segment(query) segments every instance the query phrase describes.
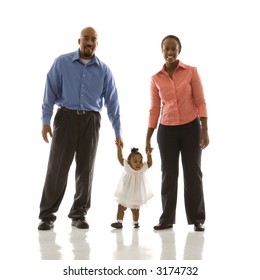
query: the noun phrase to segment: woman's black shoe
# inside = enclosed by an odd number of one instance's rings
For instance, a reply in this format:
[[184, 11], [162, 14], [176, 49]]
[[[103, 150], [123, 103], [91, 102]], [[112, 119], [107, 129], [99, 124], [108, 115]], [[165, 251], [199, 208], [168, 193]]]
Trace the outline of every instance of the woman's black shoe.
[[155, 226], [154, 225], [154, 230], [162, 230], [171, 228], [174, 226], [171, 224], [159, 224]]

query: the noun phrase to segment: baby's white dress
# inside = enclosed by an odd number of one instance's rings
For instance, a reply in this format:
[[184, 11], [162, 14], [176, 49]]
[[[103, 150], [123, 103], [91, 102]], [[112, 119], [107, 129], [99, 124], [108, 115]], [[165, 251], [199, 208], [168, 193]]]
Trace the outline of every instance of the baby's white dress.
[[138, 170], [134, 170], [128, 163], [124, 158], [124, 172], [121, 177], [118, 184], [115, 194], [115, 198], [118, 203], [125, 207], [135, 209], [139, 209], [141, 205], [145, 204], [149, 200], [153, 197], [153, 192], [152, 194], [151, 188], [146, 178], [144, 173], [148, 170], [147, 162], [144, 162], [142, 169]]

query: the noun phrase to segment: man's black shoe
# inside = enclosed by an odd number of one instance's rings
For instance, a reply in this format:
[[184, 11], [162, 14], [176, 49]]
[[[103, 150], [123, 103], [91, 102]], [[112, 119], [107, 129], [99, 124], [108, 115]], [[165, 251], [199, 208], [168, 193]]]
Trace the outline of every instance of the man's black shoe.
[[52, 227], [53, 229], [54, 223], [51, 219], [42, 219], [42, 221], [40, 223], [38, 227], [38, 230], [50, 230]]
[[81, 229], [88, 229], [89, 227], [88, 223], [86, 222], [85, 217], [79, 217], [81, 218], [76, 218], [72, 219], [72, 226], [74, 226]]
[[200, 231], [201, 233], [201, 231], [205, 231], [205, 229], [204, 225], [200, 223], [196, 223], [194, 226], [194, 230], [196, 231]]
[[171, 228], [174, 226], [171, 224], [159, 224], [155, 226], [154, 225], [154, 230], [162, 230]]

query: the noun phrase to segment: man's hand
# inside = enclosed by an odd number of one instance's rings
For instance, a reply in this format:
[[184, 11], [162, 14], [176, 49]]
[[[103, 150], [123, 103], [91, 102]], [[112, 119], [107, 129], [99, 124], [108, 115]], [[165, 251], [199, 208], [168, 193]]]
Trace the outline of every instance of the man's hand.
[[117, 136], [116, 139], [115, 143], [118, 147], [119, 146], [123, 148], [123, 141], [121, 137], [119, 136]]
[[42, 136], [45, 142], [49, 143], [48, 137], [48, 133], [51, 138], [53, 136], [51, 126], [49, 125], [43, 125], [42, 128]]

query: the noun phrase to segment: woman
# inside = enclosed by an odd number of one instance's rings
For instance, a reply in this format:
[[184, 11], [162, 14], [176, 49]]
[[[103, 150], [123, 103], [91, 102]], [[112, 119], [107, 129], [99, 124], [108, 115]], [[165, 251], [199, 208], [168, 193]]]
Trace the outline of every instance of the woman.
[[146, 152], [151, 151], [151, 138], [160, 118], [157, 135], [157, 140], [160, 152], [162, 177], [161, 191], [162, 205], [163, 212], [159, 220], [159, 224], [153, 227], [156, 230], [163, 230], [171, 227], [175, 223], [179, 166], [179, 154], [181, 156], [184, 178], [184, 192], [186, 213], [188, 224], [193, 224], [195, 231], [204, 231], [205, 213], [201, 166], [201, 152], [209, 143], [207, 124], [207, 110], [201, 81], [198, 73], [196, 67], [186, 65], [177, 59], [182, 47], [179, 38], [173, 35], [168, 35], [162, 40], [161, 47], [165, 62], [162, 69], [151, 78], [151, 103], [146, 141]]

